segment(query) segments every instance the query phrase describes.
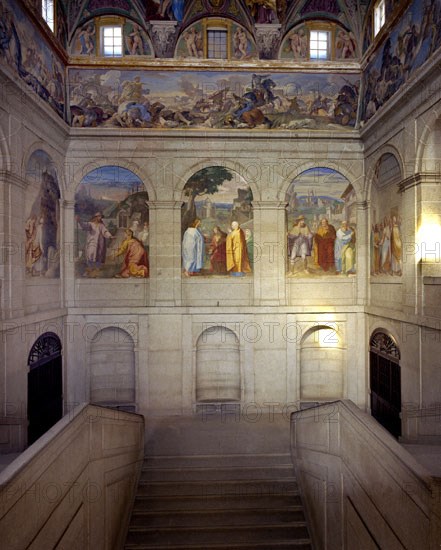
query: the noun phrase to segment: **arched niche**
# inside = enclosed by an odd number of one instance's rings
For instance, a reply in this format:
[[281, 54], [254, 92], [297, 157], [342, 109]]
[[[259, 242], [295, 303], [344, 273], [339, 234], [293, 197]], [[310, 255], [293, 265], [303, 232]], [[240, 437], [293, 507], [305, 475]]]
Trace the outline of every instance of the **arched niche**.
[[421, 148], [422, 154], [421, 164], [419, 170], [421, 172], [435, 172], [439, 174], [441, 169], [441, 119], [437, 119], [433, 124], [426, 137], [426, 142], [423, 148]]
[[251, 188], [239, 174], [223, 166], [210, 166], [200, 170], [190, 177], [183, 190], [184, 202], [182, 208], [182, 252], [183, 272], [185, 276], [201, 275], [210, 276], [230, 275], [243, 276], [252, 274], [254, 256], [253, 241], [253, 211], [252, 204], [253, 196]]
[[324, 275], [339, 275], [350, 276], [356, 274], [356, 193], [350, 182], [339, 172], [331, 168], [318, 167], [305, 170], [293, 180], [288, 189], [285, 197], [287, 204], [287, 268], [290, 277], [318, 278]]
[[382, 329], [377, 329], [372, 335], [369, 343], [370, 357], [369, 365], [370, 367], [370, 399], [371, 413], [374, 418], [393, 435], [398, 438], [401, 434], [401, 372], [400, 363], [401, 353], [393, 337], [386, 331]]
[[134, 410], [136, 395], [135, 386], [136, 382], [135, 373], [135, 362], [134, 343], [130, 335], [125, 331], [117, 327], [106, 327], [95, 334], [91, 342], [88, 361], [90, 376], [90, 399], [91, 403], [107, 406], [124, 408]]
[[77, 276], [91, 278], [110, 278], [114, 277], [127, 278], [148, 278], [149, 218], [148, 195], [140, 178], [133, 172], [120, 166], [108, 165], [93, 170], [83, 177], [76, 191], [75, 198], [75, 239], [77, 247], [75, 263]]
[[398, 185], [402, 178], [401, 166], [396, 156], [389, 152], [382, 155], [376, 165], [371, 191], [371, 221], [370, 244], [370, 272], [372, 276], [387, 275], [402, 276], [402, 219], [401, 196]]
[[197, 403], [218, 402], [239, 402], [241, 398], [241, 381], [239, 341], [236, 335], [228, 328], [221, 326], [215, 326], [207, 329], [199, 336], [196, 348], [196, 382], [195, 395]]
[[341, 336], [334, 326], [323, 325], [312, 328], [306, 334], [301, 343], [300, 354], [300, 400], [310, 400], [314, 401], [339, 399], [344, 397], [344, 386], [346, 355]]
[[26, 178], [31, 184], [31, 191], [35, 197], [26, 214], [24, 231], [26, 239], [25, 246], [25, 254], [26, 276], [31, 277], [36, 276], [50, 278], [60, 278], [60, 191], [56, 167], [52, 159], [45, 151], [38, 149], [31, 154], [26, 166]]

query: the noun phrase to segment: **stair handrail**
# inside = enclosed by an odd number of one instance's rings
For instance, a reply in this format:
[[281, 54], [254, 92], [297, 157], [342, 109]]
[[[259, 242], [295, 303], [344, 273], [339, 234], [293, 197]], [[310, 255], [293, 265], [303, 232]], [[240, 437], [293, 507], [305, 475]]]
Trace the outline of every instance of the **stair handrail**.
[[[441, 479], [433, 475], [404, 448], [373, 418], [361, 410], [351, 400], [338, 400], [291, 413], [292, 453], [316, 549], [345, 548], [343, 534], [347, 528], [347, 522], [352, 520], [367, 541], [383, 548], [394, 548], [399, 542], [406, 548], [418, 548], [410, 540], [419, 538], [419, 548], [439, 548], [441, 533]], [[317, 487], [311, 488], [311, 478], [320, 486], [320, 494], [326, 493], [332, 486], [334, 502], [329, 502], [327, 497], [318, 496]], [[388, 507], [384, 504], [398, 495], [401, 500], [394, 505], [402, 511], [398, 515], [392, 506]], [[361, 542], [353, 542], [353, 548]], [[427, 534], [422, 527], [427, 526]], [[412, 533], [411, 526], [416, 527]]]
[[[0, 473], [0, 529], [2, 545], [9, 550], [20, 550], [30, 546], [44, 548], [57, 546], [67, 550], [106, 548], [117, 548], [122, 546], [133, 500], [141, 469], [144, 455], [144, 420], [143, 415], [82, 403], [74, 408]], [[16, 518], [21, 518], [18, 526]]]

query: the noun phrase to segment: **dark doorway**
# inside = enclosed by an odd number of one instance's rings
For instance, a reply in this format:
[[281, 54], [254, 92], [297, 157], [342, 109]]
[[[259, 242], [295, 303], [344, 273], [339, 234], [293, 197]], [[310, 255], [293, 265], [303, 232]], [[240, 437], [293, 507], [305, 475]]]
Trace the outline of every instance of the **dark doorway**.
[[371, 401], [371, 412], [373, 417], [396, 438], [401, 437], [401, 377], [399, 361], [400, 361], [400, 352], [394, 341], [390, 336], [383, 332], [377, 331], [372, 337], [370, 343], [370, 379]]
[[28, 364], [29, 368], [28, 379], [28, 405], [27, 409], [28, 423], [28, 445], [32, 444], [59, 420], [62, 416], [62, 368], [61, 343], [57, 335], [53, 333], [45, 333], [35, 342], [29, 355]]

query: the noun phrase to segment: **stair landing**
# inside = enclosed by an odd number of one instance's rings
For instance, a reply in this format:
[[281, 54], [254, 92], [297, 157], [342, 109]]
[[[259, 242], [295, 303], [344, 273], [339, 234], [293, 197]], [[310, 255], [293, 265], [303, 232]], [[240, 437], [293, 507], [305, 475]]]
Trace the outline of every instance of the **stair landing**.
[[[161, 422], [149, 427], [151, 455], [147, 452], [143, 467], [124, 549], [149, 550], [157, 549], [204, 550], [224, 549], [232, 550], [285, 549], [308, 550], [312, 548], [289, 451], [289, 423], [285, 423], [287, 434], [282, 426], [217, 425], [215, 420], [202, 426], [197, 418], [178, 418], [175, 423]], [[149, 450], [149, 436], [145, 448]], [[190, 448], [193, 453], [182, 453]], [[170, 441], [172, 431], [176, 436]], [[266, 440], [265, 431], [270, 436]], [[274, 447], [276, 452], [268, 452]]]

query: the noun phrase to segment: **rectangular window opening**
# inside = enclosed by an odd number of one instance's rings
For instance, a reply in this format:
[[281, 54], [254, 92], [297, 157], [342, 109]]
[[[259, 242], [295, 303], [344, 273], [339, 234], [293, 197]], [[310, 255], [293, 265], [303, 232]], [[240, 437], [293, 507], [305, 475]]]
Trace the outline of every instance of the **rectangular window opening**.
[[327, 60], [329, 57], [329, 31], [310, 31], [310, 60]]
[[227, 59], [227, 39], [228, 33], [226, 30], [216, 29], [210, 29], [207, 31], [208, 51], [208, 58], [221, 59]]
[[42, 0], [42, 16], [44, 20], [45, 20], [52, 32], [54, 32], [54, 0]]
[[102, 52], [104, 56], [109, 57], [120, 57], [123, 55], [122, 46], [122, 26], [107, 26], [102, 28]]
[[378, 34], [385, 23], [385, 0], [381, 0], [377, 4], [374, 9], [374, 37]]

